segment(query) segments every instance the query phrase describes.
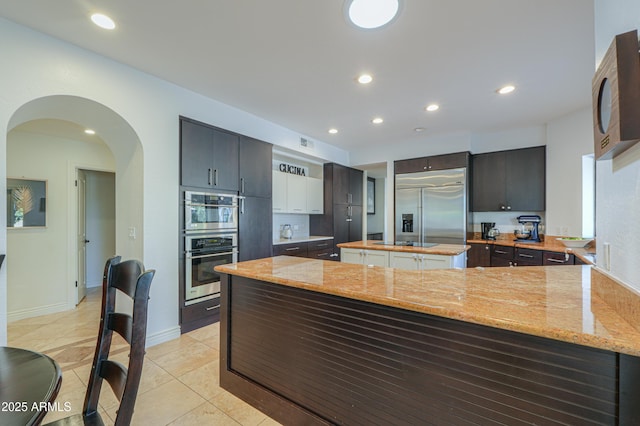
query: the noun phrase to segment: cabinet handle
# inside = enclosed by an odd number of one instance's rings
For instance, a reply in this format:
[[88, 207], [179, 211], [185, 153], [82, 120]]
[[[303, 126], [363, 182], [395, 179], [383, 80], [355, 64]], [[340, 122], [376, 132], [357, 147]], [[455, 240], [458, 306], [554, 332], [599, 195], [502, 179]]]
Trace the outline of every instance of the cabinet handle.
[[531, 255], [523, 254], [519, 254], [519, 257], [528, 258], [533, 258], [533, 256]]
[[558, 259], [552, 258], [548, 258], [547, 260], [548, 262], [557, 263], [563, 264], [567, 262], [566, 261]]
[[495, 253], [500, 254], [508, 254], [508, 252], [499, 250], [495, 250]]
[[287, 251], [291, 251], [300, 250], [300, 247], [292, 247], [294, 248], [290, 248], [284, 249]]
[[245, 200], [246, 199], [242, 198], [240, 200], [240, 214], [245, 214]]
[[212, 170], [210, 167], [208, 170], [208, 185], [212, 186], [212, 179], [213, 181], [212, 174]]
[[210, 311], [220, 307], [219, 303], [218, 305], [205, 308], [207, 310], [205, 311]]
[[336, 253], [333, 253], [328, 256], [330, 257], [336, 257], [340, 256]]
[[319, 244], [315, 246], [317, 247], [325, 247], [329, 245], [328, 243], [322, 243], [324, 244]]
[[216, 169], [214, 169], [214, 186], [217, 186], [218, 184], [218, 170]]
[[511, 206], [507, 206], [507, 210], [510, 211], [511, 210]]
[[241, 187], [241, 193], [244, 194], [245, 192], [245, 182], [244, 178], [242, 178], [240, 179]]
[[316, 255], [317, 257], [328, 256], [329, 256], [329, 253], [325, 253], [327, 252], [323, 253], [320, 253]]
[[502, 210], [506, 210], [506, 209], [505, 205], [500, 205], [500, 209]]

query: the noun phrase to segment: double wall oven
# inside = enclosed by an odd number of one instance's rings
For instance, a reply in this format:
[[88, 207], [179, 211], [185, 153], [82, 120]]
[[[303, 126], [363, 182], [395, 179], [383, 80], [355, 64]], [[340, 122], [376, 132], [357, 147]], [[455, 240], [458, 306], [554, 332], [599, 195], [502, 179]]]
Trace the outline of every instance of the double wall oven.
[[184, 211], [185, 223], [184, 237], [185, 259], [185, 305], [189, 305], [218, 297], [220, 292], [220, 276], [214, 269], [216, 265], [238, 262], [238, 205], [239, 197], [235, 195], [212, 193], [185, 191]]

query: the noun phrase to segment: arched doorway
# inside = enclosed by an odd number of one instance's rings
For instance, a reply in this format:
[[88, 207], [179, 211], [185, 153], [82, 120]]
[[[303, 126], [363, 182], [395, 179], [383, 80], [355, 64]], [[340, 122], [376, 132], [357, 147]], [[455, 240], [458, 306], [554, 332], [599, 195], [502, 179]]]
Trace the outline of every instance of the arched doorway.
[[[47, 178], [47, 173], [51, 173], [51, 186], [55, 180], [55, 188], [51, 188], [48, 204], [51, 215], [56, 208], [56, 216], [50, 217], [46, 228], [30, 234], [32, 246], [15, 255], [24, 263], [35, 262], [33, 270], [43, 278], [39, 280], [32, 277], [28, 280], [12, 279], [11, 264], [7, 265], [9, 270], [7, 280], [7, 316], [9, 321], [73, 308], [77, 300], [76, 282], [78, 273], [77, 255], [78, 251], [77, 226], [77, 192], [73, 189], [80, 169], [115, 171], [115, 246], [118, 253], [126, 257], [142, 258], [143, 202], [142, 146], [134, 130], [119, 114], [105, 106], [89, 99], [72, 96], [56, 95], [33, 100], [20, 107], [11, 117], [8, 127], [8, 132], [23, 124], [37, 120], [72, 123], [81, 128], [93, 129], [112, 154], [113, 162], [110, 168], [100, 157], [92, 161], [87, 157], [70, 155], [65, 161], [65, 153], [52, 150], [45, 154], [33, 150], [34, 161], [48, 165], [48, 161], [57, 163], [56, 171], [41, 171], [39, 178]], [[57, 276], [47, 278], [47, 268], [37, 267], [37, 259], [48, 259], [59, 253], [64, 253], [64, 265], [58, 269]], [[40, 297], [26, 297], [25, 293], [32, 295], [42, 294], [22, 287], [18, 293], [12, 291], [18, 286], [24, 286], [25, 282], [51, 290]], [[11, 259], [11, 244], [8, 244], [7, 260]], [[12, 294], [21, 294], [20, 299], [12, 300]], [[60, 212], [67, 212], [66, 217], [61, 217]], [[94, 150], [95, 155], [99, 155], [100, 150]]]

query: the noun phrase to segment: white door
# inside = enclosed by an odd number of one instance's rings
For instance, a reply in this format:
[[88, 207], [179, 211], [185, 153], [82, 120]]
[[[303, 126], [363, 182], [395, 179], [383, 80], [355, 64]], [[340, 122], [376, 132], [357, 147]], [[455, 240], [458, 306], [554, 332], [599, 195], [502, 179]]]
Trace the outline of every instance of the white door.
[[84, 170], [78, 170], [77, 177], [77, 182], [78, 218], [77, 241], [78, 254], [77, 259], [78, 269], [77, 292], [77, 296], [76, 305], [80, 303], [86, 295], [87, 282], [86, 269], [86, 244], [89, 242], [86, 238], [86, 176]]

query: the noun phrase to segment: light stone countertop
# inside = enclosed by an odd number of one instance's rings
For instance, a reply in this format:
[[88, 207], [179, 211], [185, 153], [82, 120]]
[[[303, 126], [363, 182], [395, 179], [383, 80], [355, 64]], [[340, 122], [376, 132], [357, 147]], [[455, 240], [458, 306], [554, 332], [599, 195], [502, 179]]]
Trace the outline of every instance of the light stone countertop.
[[[411, 271], [284, 256], [216, 266], [216, 271], [287, 286], [294, 287], [467, 322], [479, 324], [636, 356], [640, 356], [640, 332], [621, 316], [625, 308], [615, 309], [598, 295], [612, 292], [595, 289], [603, 279], [602, 275], [590, 266], [543, 266], [508, 268], [473, 268], [457, 270], [441, 270]], [[623, 306], [632, 306], [637, 311], [637, 299], [630, 304], [623, 300]]]
[[430, 247], [422, 247], [386, 244], [381, 244], [383, 241], [370, 240], [365, 241], [361, 241], [342, 243], [336, 245], [340, 248], [347, 248], [360, 249], [375, 250], [390, 251], [410, 253], [429, 254], [451, 256], [456, 256], [469, 250], [470, 246], [466, 245], [440, 244]]

